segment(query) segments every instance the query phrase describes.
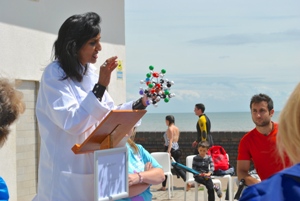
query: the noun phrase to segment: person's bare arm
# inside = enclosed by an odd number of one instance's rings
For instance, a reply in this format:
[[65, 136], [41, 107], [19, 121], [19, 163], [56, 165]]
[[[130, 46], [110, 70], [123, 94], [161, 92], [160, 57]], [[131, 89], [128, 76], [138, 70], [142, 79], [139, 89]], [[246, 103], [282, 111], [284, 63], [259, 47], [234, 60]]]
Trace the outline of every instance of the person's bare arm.
[[151, 184], [143, 183], [138, 183], [140, 184], [133, 185], [129, 187], [129, 197], [132, 197], [140, 194], [146, 190], [150, 185]]
[[192, 143], [192, 147], [194, 148], [197, 147], [198, 143], [199, 142], [195, 141]]
[[169, 140], [168, 150], [167, 151], [170, 155], [171, 157], [171, 151], [173, 140], [173, 133], [172, 129], [168, 128], [167, 131], [167, 136]]
[[[163, 182], [165, 178], [163, 170], [160, 168], [153, 168], [147, 171], [141, 172], [138, 174], [137, 173], [133, 174], [129, 174], [129, 185], [134, 185], [140, 183], [140, 177], [142, 178], [142, 183], [144, 183], [156, 185], [162, 183], [162, 180]], [[140, 174], [140, 176], [138, 175]]]
[[248, 170], [249, 172], [250, 166], [250, 161], [248, 160], [237, 160], [237, 172], [238, 180], [244, 179], [245, 180], [245, 184], [249, 186], [250, 185], [255, 184], [260, 182], [260, 181], [256, 179], [249, 175]]
[[[146, 165], [145, 163], [145, 171], [138, 174], [137, 173], [133, 174], [129, 174], [129, 197], [132, 197], [140, 194], [146, 190], [149, 186], [151, 184], [157, 185], [163, 182], [165, 178], [163, 170], [160, 168], [152, 168], [152, 165], [149, 161]], [[142, 180], [142, 183], [139, 182]]]
[[133, 182], [137, 180], [138, 183], [133, 185], [129, 186], [129, 197], [132, 197], [140, 194], [146, 190], [150, 185], [151, 184], [157, 185], [163, 182], [165, 178], [163, 171], [161, 168], [152, 168], [151, 170], [143, 172], [140, 172], [140, 174], [143, 178], [143, 182], [141, 183], [139, 183], [140, 179], [138, 175], [139, 174], [133, 174], [129, 175], [129, 181], [131, 178]]

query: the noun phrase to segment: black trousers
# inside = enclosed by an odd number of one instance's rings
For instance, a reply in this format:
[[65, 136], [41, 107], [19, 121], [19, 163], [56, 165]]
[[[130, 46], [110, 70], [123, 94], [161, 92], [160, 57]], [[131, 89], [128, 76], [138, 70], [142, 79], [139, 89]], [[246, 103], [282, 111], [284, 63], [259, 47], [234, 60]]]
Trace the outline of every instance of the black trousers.
[[[182, 181], [186, 181], [186, 175], [185, 171], [184, 171], [181, 169], [175, 166], [175, 167], [173, 166], [174, 169], [177, 175], [177, 177], [180, 177], [184, 180]], [[181, 163], [180, 161], [180, 157], [176, 156], [177, 155], [172, 155], [172, 151], [171, 154], [172, 158], [173, 157], [176, 162]], [[162, 182], [162, 186], [165, 187], [166, 187], [167, 180], [167, 176], [165, 176], [165, 180]], [[164, 149], [165, 153], [168, 149], [168, 146], [165, 146]]]
[[[200, 176], [196, 176], [194, 177], [196, 182], [202, 184], [207, 188], [208, 196], [208, 201], [215, 201], [214, 186], [212, 181], [213, 180], [209, 178], [205, 178]], [[197, 191], [197, 187], [195, 187], [196, 189]]]

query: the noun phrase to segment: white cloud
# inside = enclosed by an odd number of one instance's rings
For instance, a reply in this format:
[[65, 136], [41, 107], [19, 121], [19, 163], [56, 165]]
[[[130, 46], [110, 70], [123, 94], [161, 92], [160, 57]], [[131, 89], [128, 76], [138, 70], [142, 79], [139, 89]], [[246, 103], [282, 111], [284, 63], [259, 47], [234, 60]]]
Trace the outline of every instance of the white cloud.
[[[199, 45], [214, 45], [218, 46], [227, 45], [239, 45], [252, 44], [273, 43], [293, 42], [297, 41], [300, 42], [300, 30], [294, 29], [296, 30], [288, 30], [283, 32], [263, 33], [240, 34], [232, 34], [221, 36], [217, 36], [199, 39], [188, 41], [191, 43]], [[300, 17], [299, 20], [300, 22]]]
[[198, 91], [193, 90], [189, 89], [184, 89], [180, 90], [181, 89], [174, 91], [176, 95], [175, 98], [182, 101], [185, 100], [194, 100], [201, 97], [201, 93]]

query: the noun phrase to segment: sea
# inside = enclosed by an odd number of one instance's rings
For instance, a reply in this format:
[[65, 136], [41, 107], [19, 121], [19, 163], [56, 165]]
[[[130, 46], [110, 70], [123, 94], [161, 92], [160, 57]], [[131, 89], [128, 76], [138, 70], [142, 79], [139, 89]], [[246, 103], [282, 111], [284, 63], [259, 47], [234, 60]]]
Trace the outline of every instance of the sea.
[[[196, 125], [198, 118], [194, 113], [147, 113], [143, 116], [141, 125], [137, 128], [137, 132], [142, 131], [148, 131], [146, 132], [153, 131], [159, 132], [164, 131], [168, 128], [165, 123], [165, 117], [168, 115], [173, 115], [175, 119], [175, 125], [182, 131], [196, 131]], [[252, 130], [255, 126], [252, 120], [250, 111], [248, 112], [219, 112], [205, 113], [209, 118], [211, 122], [211, 131], [248, 131]], [[279, 117], [280, 112], [275, 112], [272, 118], [272, 121], [277, 122]]]

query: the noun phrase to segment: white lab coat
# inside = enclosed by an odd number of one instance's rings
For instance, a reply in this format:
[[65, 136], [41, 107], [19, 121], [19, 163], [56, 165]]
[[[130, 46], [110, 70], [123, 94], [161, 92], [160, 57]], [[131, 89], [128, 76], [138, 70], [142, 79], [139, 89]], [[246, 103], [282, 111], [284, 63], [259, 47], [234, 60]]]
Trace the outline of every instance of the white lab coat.
[[81, 82], [74, 81], [70, 79], [61, 80], [64, 71], [59, 67], [59, 62], [55, 61], [46, 67], [42, 77], [36, 107], [36, 112], [41, 140], [40, 157], [38, 175], [38, 191], [34, 201], [89, 201], [93, 200], [94, 194], [94, 179], [93, 175], [94, 171], [94, 162], [93, 153], [75, 155], [71, 149], [76, 144], [81, 144], [91, 133], [95, 127], [108, 113], [111, 109], [132, 109], [132, 101], [117, 107], [106, 90], [101, 102], [97, 100], [95, 96], [91, 91], [98, 80], [98, 76], [94, 71], [96, 70], [94, 66], [90, 65], [86, 74]]

